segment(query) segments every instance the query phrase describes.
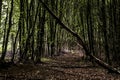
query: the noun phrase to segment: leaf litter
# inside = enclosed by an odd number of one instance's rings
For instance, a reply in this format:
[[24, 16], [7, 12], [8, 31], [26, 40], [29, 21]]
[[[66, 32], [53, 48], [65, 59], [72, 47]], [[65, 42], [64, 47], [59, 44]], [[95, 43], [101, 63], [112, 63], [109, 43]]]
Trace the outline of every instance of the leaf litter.
[[42, 63], [44, 64], [36, 64], [38, 65], [30, 64], [16, 64], [16, 66], [12, 66], [7, 69], [0, 70], [0, 80], [120, 80], [120, 76], [115, 74], [110, 74], [105, 70], [102, 68], [98, 66], [94, 67], [90, 62], [87, 62], [79, 60], [81, 57], [77, 55], [71, 54], [65, 54], [63, 55], [57, 56], [50, 58], [50, 62], [49, 59], [44, 61], [46, 62]]

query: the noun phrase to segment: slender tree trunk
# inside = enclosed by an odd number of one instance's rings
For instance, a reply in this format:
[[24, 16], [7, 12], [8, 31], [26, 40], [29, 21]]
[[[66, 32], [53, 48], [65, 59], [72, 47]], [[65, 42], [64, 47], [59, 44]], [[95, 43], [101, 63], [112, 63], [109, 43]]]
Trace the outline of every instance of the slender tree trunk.
[[105, 48], [106, 60], [109, 64], [111, 64], [110, 60], [109, 51], [108, 47], [109, 49], [108, 45], [107, 32], [107, 25], [106, 12], [106, 6], [105, 8], [106, 5], [105, 0], [102, 0], [102, 18], [103, 28], [104, 42], [105, 46], [104, 44]]
[[[93, 29], [94, 25], [93, 27], [92, 16], [92, 11], [91, 7], [92, 1], [90, 0], [88, 0], [87, 5], [87, 22], [88, 32], [89, 46], [90, 50], [89, 48], [91, 54], [95, 55], [94, 48], [94, 47], [93, 44], [94, 46], [93, 42], [94, 42]], [[95, 62], [91, 59], [93, 63]]]
[[0, 28], [1, 26], [1, 21], [2, 17], [1, 19], [2, 7], [2, 0], [0, 0]]
[[24, 10], [23, 7], [24, 9], [24, 5], [23, 0], [20, 0], [20, 7], [19, 5], [20, 9], [20, 14], [18, 26], [20, 31], [19, 34], [19, 48], [20, 50], [19, 55], [20, 53], [19, 61], [21, 61], [23, 50], [23, 39], [22, 41], [23, 33], [22, 35], [23, 30], [22, 27], [24, 27], [24, 12], [23, 14]]
[[117, 16], [118, 18], [117, 13], [117, 7], [116, 9], [117, 5], [117, 0], [112, 0], [112, 8], [113, 6], [112, 10], [113, 12], [112, 13], [113, 17], [112, 15], [113, 19], [113, 32], [114, 30], [113, 35], [113, 40], [114, 44], [113, 42], [114, 47], [112, 48], [114, 48], [114, 52], [115, 52], [113, 56], [115, 62], [116, 60], [116, 63], [118, 59], [119, 60], [117, 52], [118, 53], [119, 53], [118, 49], [119, 51], [119, 47], [118, 43], [119, 45], [118, 38], [120, 37], [116, 36], [119, 34], [118, 29], [120, 28], [117, 28]]
[[14, 63], [14, 57], [16, 52], [16, 48], [17, 46], [16, 45], [19, 32], [19, 31], [20, 30], [18, 26], [18, 30], [16, 34], [15, 38], [13, 42], [13, 51], [12, 55], [11, 62]]
[[2, 54], [5, 48], [6, 37], [7, 27], [8, 14], [8, 9], [7, 7], [7, 12], [5, 13], [7, 13], [5, 21], [5, 25], [4, 23], [5, 27], [4, 30], [3, 37], [2, 50]]

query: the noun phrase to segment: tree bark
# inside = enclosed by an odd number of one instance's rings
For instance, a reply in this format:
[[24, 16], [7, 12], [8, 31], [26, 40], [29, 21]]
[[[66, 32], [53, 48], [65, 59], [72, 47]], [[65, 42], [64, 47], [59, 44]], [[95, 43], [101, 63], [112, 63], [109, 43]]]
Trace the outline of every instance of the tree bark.
[[105, 53], [106, 57], [106, 61], [110, 64], [111, 64], [110, 60], [109, 49], [108, 43], [107, 32], [107, 27], [106, 14], [106, 6], [105, 8], [106, 4], [105, 6], [105, 0], [102, 0], [102, 9], [101, 7], [102, 11], [102, 21], [101, 21], [103, 25], [103, 35], [104, 39], [103, 37], [104, 41]]
[[13, 52], [12, 55], [11, 62], [14, 63], [14, 57], [16, 52], [16, 48], [17, 46], [16, 45], [19, 32], [20, 29], [18, 27], [18, 30], [16, 34], [15, 38], [13, 42], [13, 46], [12, 44], [13, 48]]
[[62, 23], [58, 17], [52, 12], [42, 0], [39, 0], [42, 4], [45, 9], [50, 13], [48, 14], [52, 14], [51, 15], [55, 20], [56, 18], [56, 21], [62, 26], [60, 27], [64, 29], [68, 32], [72, 34], [70, 35], [73, 35], [77, 40], [79, 44], [83, 46], [83, 48], [85, 51], [87, 56], [89, 56], [95, 60], [95, 62], [101, 66], [106, 69], [110, 72], [111, 72], [115, 73], [120, 74], [120, 70], [119, 72], [116, 68], [114, 68], [108, 64], [99, 59], [93, 55], [89, 52], [86, 46], [79, 35], [78, 34], [74, 32]]
[[1, 26], [1, 18], [2, 6], [2, 0], [0, 0], [0, 28]]
[[6, 37], [7, 27], [8, 14], [8, 7], [6, 13], [7, 13], [5, 21], [5, 25], [3, 34], [3, 38], [2, 49], [2, 54], [5, 48]]

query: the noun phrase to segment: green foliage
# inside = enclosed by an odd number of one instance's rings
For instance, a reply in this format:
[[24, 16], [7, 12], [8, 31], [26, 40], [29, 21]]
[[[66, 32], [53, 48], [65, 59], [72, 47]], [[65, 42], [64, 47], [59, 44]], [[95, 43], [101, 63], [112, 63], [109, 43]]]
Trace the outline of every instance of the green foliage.
[[43, 57], [41, 59], [42, 62], [49, 62], [54, 61], [52, 59]]

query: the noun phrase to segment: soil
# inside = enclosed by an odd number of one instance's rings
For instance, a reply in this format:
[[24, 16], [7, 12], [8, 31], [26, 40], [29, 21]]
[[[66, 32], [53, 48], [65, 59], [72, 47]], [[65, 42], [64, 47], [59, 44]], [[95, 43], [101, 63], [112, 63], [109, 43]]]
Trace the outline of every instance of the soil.
[[31, 64], [17, 64], [4, 69], [1, 69], [0, 72], [0, 80], [120, 80], [120, 75], [115, 74], [111, 74], [109, 73], [104, 69], [98, 66], [96, 66], [96, 67], [92, 65], [93, 64], [88, 61], [84, 61], [80, 58], [83, 58], [78, 54], [74, 54], [66, 53], [68, 54], [63, 54], [59, 56], [56, 56], [49, 59], [51, 60], [45, 61], [41, 64], [35, 64], [37, 65]]

